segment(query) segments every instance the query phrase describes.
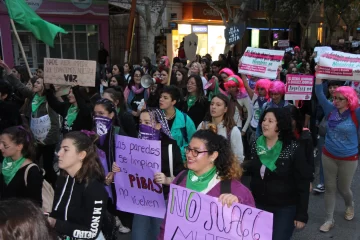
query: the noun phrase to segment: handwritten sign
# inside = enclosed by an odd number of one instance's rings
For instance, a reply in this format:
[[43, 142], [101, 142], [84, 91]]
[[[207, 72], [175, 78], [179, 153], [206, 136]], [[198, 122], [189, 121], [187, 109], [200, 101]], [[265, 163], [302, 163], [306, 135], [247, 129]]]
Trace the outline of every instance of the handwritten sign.
[[44, 82], [47, 83], [61, 85], [75, 85], [95, 87], [96, 64], [96, 61], [78, 60], [64, 59], [48, 58], [44, 58]]
[[127, 212], [160, 218], [164, 218], [166, 209], [162, 186], [154, 181], [154, 173], [161, 172], [161, 145], [160, 141], [145, 140], [122, 136], [116, 135], [116, 164], [120, 167], [121, 171], [115, 174], [115, 185], [117, 197], [117, 209]]
[[278, 68], [282, 63], [282, 61], [285, 51], [264, 49], [248, 47], [247, 48], [241, 60], [242, 63], [239, 69], [239, 73], [243, 73], [244, 74], [262, 78], [266, 78], [275, 79], [277, 76], [277, 72]]
[[278, 40], [278, 47], [282, 48], [286, 48], [290, 46], [289, 40]]
[[341, 80], [360, 81], [360, 55], [356, 54], [352, 54], [336, 51], [333, 51], [322, 54], [320, 57], [319, 64], [318, 62], [319, 67], [316, 76], [319, 78], [324, 79]]
[[321, 55], [327, 52], [331, 52], [332, 50], [332, 48], [328, 46], [319, 46], [321, 47], [316, 47], [314, 48], [314, 52], [316, 55], [314, 59], [315, 62], [318, 63]]
[[40, 141], [44, 141], [49, 132], [51, 128], [51, 121], [49, 115], [45, 115], [39, 118], [31, 118], [30, 127], [31, 130], [34, 135], [35, 139]]
[[213, 239], [231, 240], [235, 239], [250, 240], [256, 239], [267, 240], [272, 240], [273, 218], [273, 214], [241, 204], [233, 204], [230, 208], [219, 203], [217, 198], [216, 198], [172, 184], [170, 187], [170, 191], [168, 204], [164, 239], [168, 240], [187, 239]]
[[[109, 172], [108, 164], [107, 162], [106, 153], [102, 150], [98, 148], [97, 149], [97, 153], [101, 163], [104, 169], [104, 173], [106, 177], [107, 176]], [[111, 198], [113, 201], [113, 195], [111, 187], [106, 185], [105, 188], [108, 194], [109, 198]]]
[[245, 32], [246, 28], [245, 22], [241, 24], [230, 24], [226, 27], [224, 35], [226, 39], [226, 44], [230, 45], [235, 44], [241, 40]]
[[312, 93], [314, 80], [314, 76], [310, 75], [297, 75], [287, 74], [286, 79], [286, 81], [285, 100], [311, 100]]

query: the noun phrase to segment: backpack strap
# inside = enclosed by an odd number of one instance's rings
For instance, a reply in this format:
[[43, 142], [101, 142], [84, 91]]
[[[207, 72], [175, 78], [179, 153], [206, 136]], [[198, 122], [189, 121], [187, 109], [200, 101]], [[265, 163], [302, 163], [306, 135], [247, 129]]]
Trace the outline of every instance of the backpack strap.
[[175, 184], [178, 185], [182, 182], [187, 175], [188, 174], [188, 170], [185, 170], [181, 172]]
[[220, 181], [220, 194], [230, 194], [231, 192], [231, 180], [228, 179]]
[[352, 120], [354, 123], [356, 127], [356, 128], [358, 132], [359, 125], [355, 112], [356, 111], [351, 111], [351, 116]]
[[24, 175], [25, 185], [27, 188], [27, 181], [28, 173], [31, 167], [35, 166], [39, 167], [34, 163], [30, 163], [32, 164], [29, 164], [26, 168]]

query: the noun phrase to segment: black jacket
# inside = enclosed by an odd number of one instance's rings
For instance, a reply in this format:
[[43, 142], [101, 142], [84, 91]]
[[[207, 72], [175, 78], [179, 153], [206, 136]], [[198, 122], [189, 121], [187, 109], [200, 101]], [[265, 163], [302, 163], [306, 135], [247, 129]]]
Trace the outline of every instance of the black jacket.
[[20, 114], [20, 110], [18, 107], [18, 105], [9, 101], [4, 101], [0, 100], [0, 134], [1, 134], [3, 130], [9, 127], [20, 125], [21, 125], [22, 122]]
[[128, 112], [124, 110], [125, 111], [120, 111], [118, 115], [122, 129], [126, 134], [126, 136], [137, 138], [138, 136], [137, 126], [134, 119], [133, 115]]
[[209, 111], [210, 103], [206, 100], [208, 99], [203, 98], [203, 99], [196, 101], [196, 102], [189, 110], [187, 103], [184, 104], [185, 108], [183, 110], [193, 121], [195, 125], [196, 129], [199, 125], [204, 119], [206, 115]]
[[308, 130], [303, 130], [298, 141], [298, 142], [302, 149], [304, 149], [306, 157], [307, 164], [308, 164], [311, 170], [312, 175], [311, 182], [315, 181], [314, 180], [315, 169], [314, 162], [314, 152], [313, 154], [314, 149], [313, 144], [311, 132]]
[[264, 179], [261, 178], [260, 171], [262, 164], [256, 152], [256, 142], [253, 142], [251, 149], [251, 158], [243, 164], [244, 170], [252, 176], [251, 181], [250, 188], [254, 197], [255, 203], [267, 206], [282, 207], [296, 205], [296, 215], [294, 220], [300, 221], [306, 223], [308, 220], [308, 215], [309, 189], [312, 176], [312, 172], [310, 167], [305, 159], [305, 151], [302, 146], [295, 142], [289, 145], [284, 145], [276, 164], [276, 168], [273, 172], [267, 168], [265, 169]]
[[102, 222], [106, 211], [106, 207], [108, 199], [108, 195], [104, 187], [104, 183], [91, 178], [86, 186], [86, 182], [80, 183], [76, 182], [74, 178], [68, 176], [66, 177], [59, 177], [56, 186], [52, 212], [50, 216], [56, 219], [55, 229], [59, 236], [68, 236], [77, 239], [96, 239], [101, 230]]

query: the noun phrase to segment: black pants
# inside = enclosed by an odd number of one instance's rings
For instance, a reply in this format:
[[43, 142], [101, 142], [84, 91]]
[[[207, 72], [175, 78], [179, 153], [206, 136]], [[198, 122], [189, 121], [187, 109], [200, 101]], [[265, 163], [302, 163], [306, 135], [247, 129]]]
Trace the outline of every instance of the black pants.
[[43, 163], [43, 167], [46, 172], [45, 177], [46, 181], [48, 181], [54, 187], [57, 179], [57, 176], [53, 167], [54, 157], [55, 152], [56, 144], [48, 145], [39, 145], [41, 144], [37, 145], [36, 158], [39, 161], [42, 155]]

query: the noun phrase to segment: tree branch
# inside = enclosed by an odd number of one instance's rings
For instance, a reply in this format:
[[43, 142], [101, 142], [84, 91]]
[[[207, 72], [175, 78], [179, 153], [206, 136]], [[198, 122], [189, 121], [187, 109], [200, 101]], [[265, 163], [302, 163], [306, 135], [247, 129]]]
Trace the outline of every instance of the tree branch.
[[222, 19], [225, 26], [227, 25], [227, 20], [225, 16], [224, 10], [212, 2], [207, 2], [208, 5], [217, 12], [218, 12]]
[[166, 9], [167, 1], [165, 0], [163, 0], [163, 3], [160, 9], [158, 14], [156, 23], [154, 27], [155, 33], [157, 29], [161, 26], [162, 22], [162, 17], [164, 13], [165, 7]]
[[234, 18], [233, 20], [233, 16], [231, 8], [229, 1], [226, 1], [226, 6], [228, 14], [228, 20], [229, 22], [233, 22]]

